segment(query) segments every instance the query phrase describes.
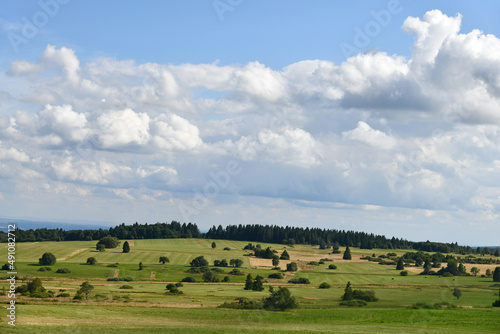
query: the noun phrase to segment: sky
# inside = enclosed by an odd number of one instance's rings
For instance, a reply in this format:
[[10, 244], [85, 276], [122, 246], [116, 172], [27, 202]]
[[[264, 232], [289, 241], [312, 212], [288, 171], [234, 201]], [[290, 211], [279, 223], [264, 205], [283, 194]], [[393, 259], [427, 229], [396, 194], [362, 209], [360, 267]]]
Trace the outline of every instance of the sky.
[[464, 245], [499, 245], [500, 221], [500, 3], [496, 1], [275, 1], [251, 0], [149, 1], [86, 1], [68, 0], [12, 1], [0, 0], [0, 216], [6, 218], [34, 218], [46, 221], [78, 221], [119, 223], [194, 222], [203, 230], [218, 224], [267, 224], [363, 231], [417, 241], [457, 242]]

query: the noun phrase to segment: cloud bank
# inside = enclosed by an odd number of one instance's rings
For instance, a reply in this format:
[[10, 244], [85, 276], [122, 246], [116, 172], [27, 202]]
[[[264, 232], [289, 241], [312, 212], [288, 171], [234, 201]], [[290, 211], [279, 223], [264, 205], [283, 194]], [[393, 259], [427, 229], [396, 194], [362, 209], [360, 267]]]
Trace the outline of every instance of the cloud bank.
[[340, 203], [364, 207], [397, 208], [478, 214], [486, 225], [498, 222], [500, 203], [500, 38], [475, 30], [461, 34], [461, 16], [449, 17], [434, 9], [420, 18], [409, 17], [401, 27], [415, 38], [411, 58], [379, 52], [356, 55], [339, 64], [324, 60], [305, 60], [276, 71], [258, 62], [239, 65], [136, 63], [132, 60], [101, 58], [82, 64], [74, 49], [49, 45], [37, 61], [15, 60], [6, 74], [0, 94], [0, 171], [2, 202], [29, 201], [37, 196], [44, 196], [49, 200], [76, 201], [99, 212], [104, 208], [94, 203], [107, 201], [113, 206], [147, 203], [168, 208], [173, 219], [197, 221], [200, 217], [182, 217], [176, 209], [181, 205], [195, 205], [195, 197], [210, 180], [210, 173], [222, 172], [229, 161], [236, 161], [243, 171], [209, 199], [212, 209], [245, 210], [245, 197], [259, 197], [292, 203], [313, 203], [318, 208], [324, 203]]

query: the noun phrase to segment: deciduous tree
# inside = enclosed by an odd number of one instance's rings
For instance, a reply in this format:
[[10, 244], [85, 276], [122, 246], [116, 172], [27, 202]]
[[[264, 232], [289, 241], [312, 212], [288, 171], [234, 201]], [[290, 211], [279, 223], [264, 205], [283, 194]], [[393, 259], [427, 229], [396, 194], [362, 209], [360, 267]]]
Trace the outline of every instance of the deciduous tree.
[[50, 266], [55, 264], [56, 262], [56, 258], [52, 253], [48, 252], [45, 252], [39, 260], [39, 264], [41, 265]]

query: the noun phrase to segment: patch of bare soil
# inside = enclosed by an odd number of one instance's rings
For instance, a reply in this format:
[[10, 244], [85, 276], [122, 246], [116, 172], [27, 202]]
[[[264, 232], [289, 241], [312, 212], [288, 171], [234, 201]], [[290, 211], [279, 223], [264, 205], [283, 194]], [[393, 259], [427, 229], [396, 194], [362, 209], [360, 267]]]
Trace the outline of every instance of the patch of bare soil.
[[115, 269], [113, 273], [112, 279], [113, 278], [117, 278], [119, 275], [120, 271], [119, 269]]
[[87, 250], [89, 248], [84, 248], [77, 250], [66, 256], [61, 258], [57, 259], [57, 261], [64, 261], [74, 256]]
[[131, 247], [135, 246], [134, 240], [127, 240], [129, 244], [130, 248]]
[[150, 274], [150, 278], [148, 279], [153, 280], [154, 280], [156, 275], [156, 272], [154, 271], [153, 270]]

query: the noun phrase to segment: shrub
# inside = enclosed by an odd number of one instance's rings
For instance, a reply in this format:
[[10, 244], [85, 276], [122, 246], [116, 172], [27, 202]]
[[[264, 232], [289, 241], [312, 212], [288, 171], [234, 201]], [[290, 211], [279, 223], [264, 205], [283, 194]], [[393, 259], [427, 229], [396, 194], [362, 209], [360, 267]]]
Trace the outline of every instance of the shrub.
[[4, 270], [9, 271], [10, 269], [10, 265], [8, 264], [4, 264], [1, 268], [1, 270]]
[[370, 290], [363, 291], [361, 290], [353, 290], [353, 298], [359, 300], [363, 300], [369, 302], [379, 301], [377, 297], [375, 297], [375, 292]]
[[182, 282], [178, 282], [174, 284], [176, 285], [174, 286], [179, 287], [183, 287], [183, 283]]
[[204, 266], [206, 267], [193, 267], [189, 269], [186, 271], [187, 273], [196, 274], [204, 273], [210, 270], [208, 266]]
[[93, 257], [89, 257], [86, 262], [89, 265], [97, 265], [98, 261]]
[[84, 298], [83, 294], [81, 293], [77, 292], [75, 296], [72, 298], [75, 300], [83, 300]]
[[320, 259], [320, 261], [326, 262], [330, 261], [331, 262], [334, 260], [327, 258], [324, 258]]
[[195, 278], [192, 276], [188, 276], [184, 277], [181, 281], [182, 282], [196, 282]]
[[107, 281], [125, 281], [130, 282], [128, 281], [132, 281], [134, 280], [130, 277], [126, 277], [124, 278], [108, 278]]
[[311, 261], [307, 264], [312, 265], [316, 266], [319, 265], [319, 262], [315, 261]]
[[57, 269], [56, 273], [71, 273], [71, 271], [69, 269], [65, 268], [59, 268], [61, 269]]
[[446, 302], [436, 303], [432, 305], [431, 304], [419, 302], [420, 303], [416, 303], [408, 307], [410, 309], [450, 309], [457, 308], [457, 306]]
[[228, 265], [227, 261], [225, 260], [227, 259], [222, 259], [224, 260], [214, 260], [214, 266], [225, 267], [229, 266]]
[[227, 274], [232, 275], [241, 276], [246, 275], [240, 270], [235, 268], [235, 269], [232, 270]]
[[237, 302], [228, 303], [226, 302], [219, 306], [219, 308], [240, 309], [262, 309], [263, 307], [262, 303], [258, 302], [250, 301], [240, 298], [238, 302]]
[[42, 267], [37, 270], [40, 272], [50, 271], [53, 269], [50, 267]]
[[293, 262], [292, 262], [288, 264], [287, 265], [287, 271], [297, 271], [298, 269], [297, 263]]
[[288, 283], [299, 284], [310, 284], [310, 282], [308, 278], [293, 278], [289, 280]]
[[219, 273], [224, 273], [226, 272], [222, 269], [218, 268], [212, 268], [210, 269], [212, 272]]
[[408, 276], [408, 271], [404, 270], [399, 273], [401, 277], [402, 276]]
[[61, 293], [55, 297], [58, 297], [56, 298], [66, 297], [70, 297], [70, 294], [68, 293]]
[[228, 247], [224, 247], [223, 250], [228, 251], [232, 250]]
[[203, 277], [204, 282], [219, 282], [219, 280], [216, 273], [215, 273], [211, 271], [208, 271], [204, 273], [202, 277]]
[[333, 269], [331, 270], [337, 269], [337, 266], [333, 264], [330, 264], [328, 267], [328, 269]]
[[108, 267], [118, 267], [119, 265], [119, 263], [113, 263], [115, 264], [110, 264], [106, 266]]
[[231, 282], [231, 277], [229, 276], [225, 276], [222, 281], [225, 282]]
[[319, 287], [321, 289], [327, 289], [331, 288], [331, 285], [325, 282], [324, 282], [320, 284]]
[[367, 306], [367, 304], [365, 301], [361, 300], [349, 300], [345, 301], [341, 301], [339, 305], [343, 306], [356, 307], [360, 307]]
[[120, 289], [133, 289], [133, 286], [129, 285], [123, 285], [118, 288]]
[[448, 272], [445, 272], [441, 275], [444, 277], [453, 277], [454, 275], [452, 273]]
[[207, 260], [203, 257], [205, 256], [198, 256], [190, 262], [191, 267], [205, 267], [209, 265]]
[[56, 258], [52, 253], [48, 252], [45, 252], [39, 260], [39, 265], [50, 266], [54, 265], [56, 262]]
[[281, 273], [271, 273], [273, 274], [269, 274], [268, 277], [268, 278], [275, 279], [283, 279], [283, 274]]
[[230, 261], [230, 265], [239, 268], [237, 267], [241, 267], [243, 264], [243, 260], [239, 259], [231, 259]]
[[100, 252], [104, 252], [106, 247], [105, 246], [104, 244], [99, 244], [99, 242], [96, 246], [96, 250]]

